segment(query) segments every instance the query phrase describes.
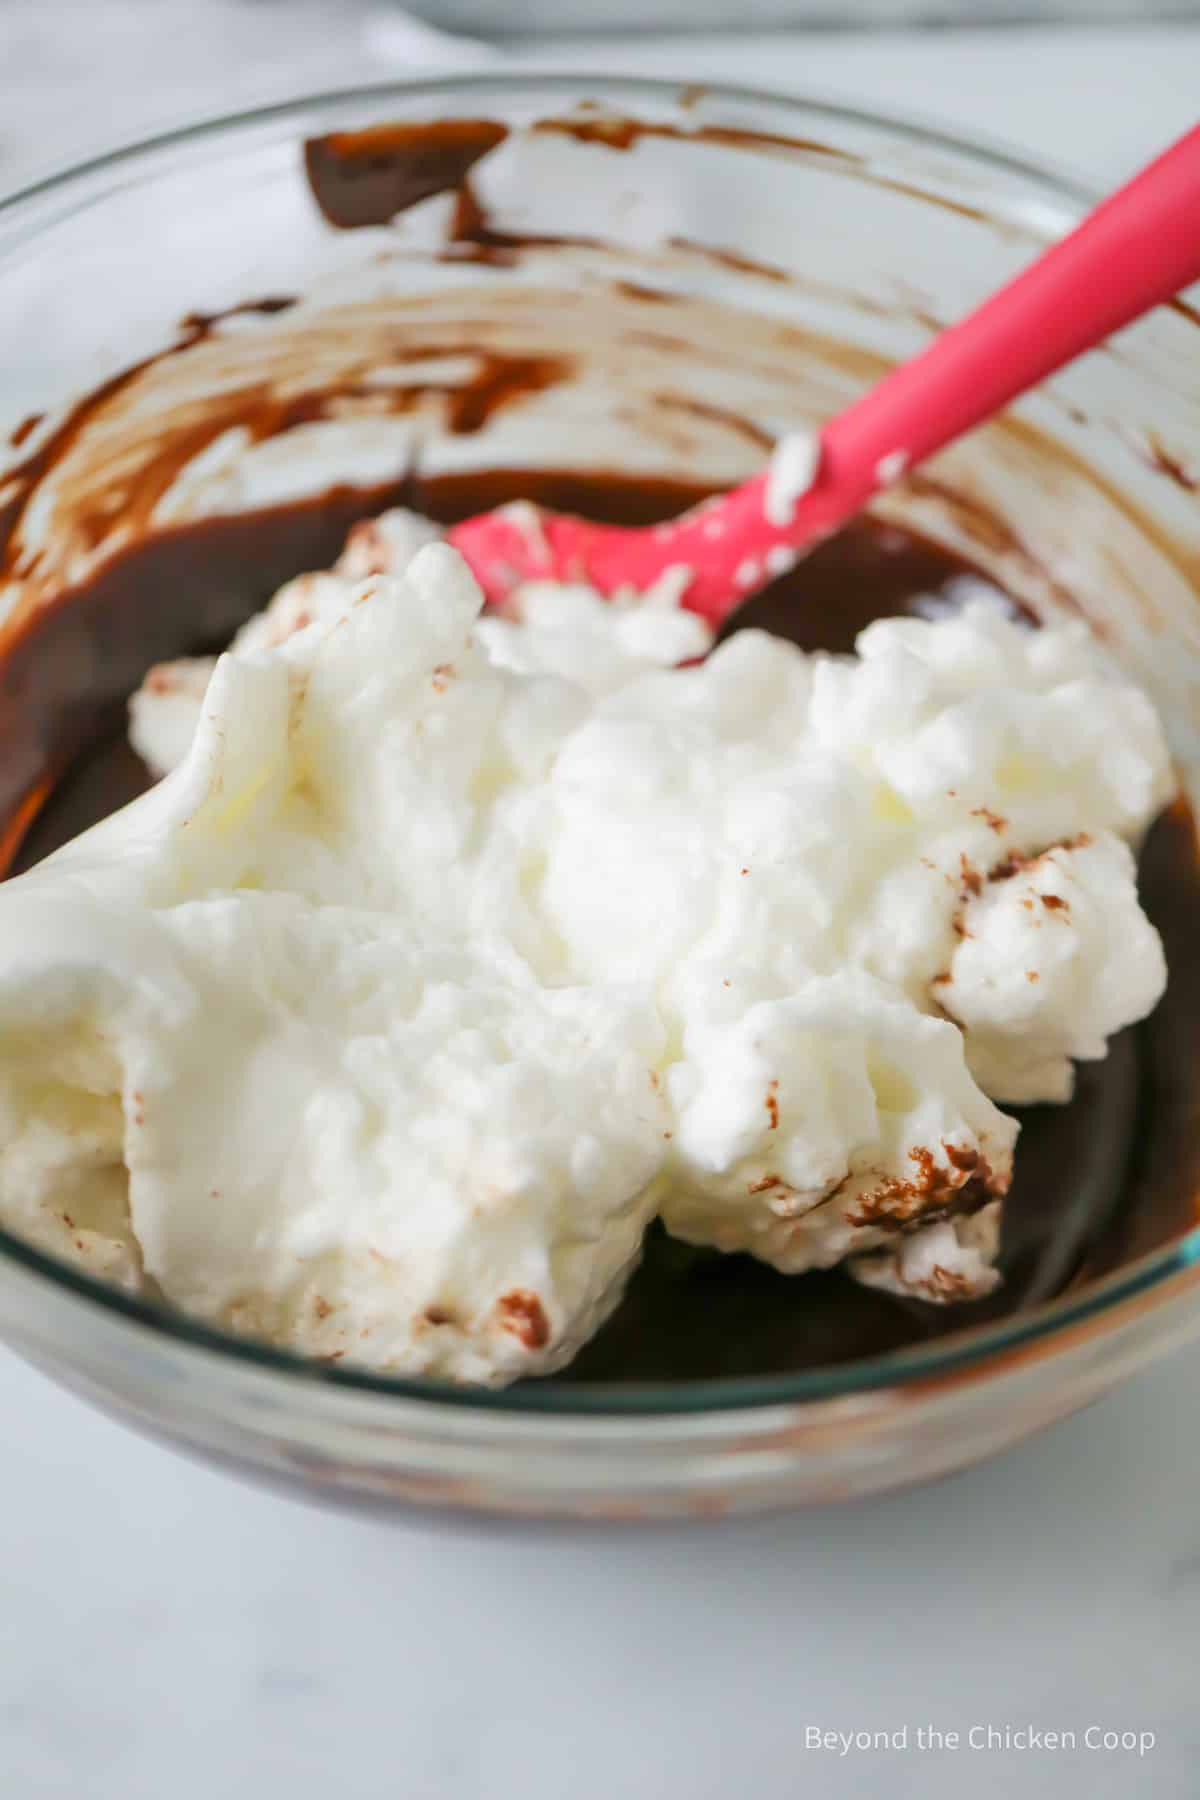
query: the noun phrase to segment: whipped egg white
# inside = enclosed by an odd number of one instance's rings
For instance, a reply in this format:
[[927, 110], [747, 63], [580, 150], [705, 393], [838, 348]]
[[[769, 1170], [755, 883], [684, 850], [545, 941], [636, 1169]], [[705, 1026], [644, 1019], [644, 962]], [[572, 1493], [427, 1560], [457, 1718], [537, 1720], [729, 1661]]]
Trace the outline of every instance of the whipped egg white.
[[1080, 629], [1025, 630], [984, 605], [938, 621], [882, 620], [861, 636], [856, 658], [822, 658], [749, 630], [721, 645], [667, 592], [608, 605], [584, 587], [530, 586], [511, 617], [487, 617], [467, 568], [427, 522], [397, 512], [355, 529], [335, 570], [291, 581], [216, 664], [190, 660], [154, 669], [132, 704], [132, 741], [163, 780], [155, 790], [0, 891], [0, 1220], [46, 1247], [217, 1324], [380, 1369], [496, 1384], [561, 1367], [617, 1304], [651, 1217], [691, 1242], [750, 1252], [788, 1273], [844, 1262], [859, 1279], [933, 1301], [988, 1291], [1018, 1127], [994, 1102], [1069, 1098], [1075, 1060], [1104, 1056], [1108, 1036], [1152, 1009], [1166, 980], [1160, 943], [1137, 903], [1133, 849], [1174, 785], [1155, 713]]

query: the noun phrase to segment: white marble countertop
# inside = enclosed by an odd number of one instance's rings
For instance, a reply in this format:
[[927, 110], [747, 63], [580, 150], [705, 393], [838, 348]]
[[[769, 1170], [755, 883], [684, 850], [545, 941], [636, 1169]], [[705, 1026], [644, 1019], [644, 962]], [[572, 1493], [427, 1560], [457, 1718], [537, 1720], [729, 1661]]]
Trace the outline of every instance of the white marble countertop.
[[[0, 1357], [0, 1461], [6, 1546], [0, 1558], [0, 1793], [8, 1800], [261, 1800], [481, 1800], [714, 1800], [847, 1794], [869, 1800], [1022, 1794], [1024, 1800], [1192, 1800], [1200, 1784], [1195, 1676], [1200, 1627], [1200, 1437], [1189, 1436], [1200, 1378], [1200, 1349], [1183, 1354], [1035, 1442], [939, 1487], [836, 1512], [642, 1535], [439, 1535], [417, 1525], [388, 1527], [308, 1510], [190, 1464], [96, 1415], [5, 1354]], [[1200, 25], [1149, 31], [752, 39], [571, 46], [539, 60], [733, 78], [856, 97], [1006, 138], [1104, 179], [1117, 176], [1195, 119]], [[386, 8], [296, 0], [292, 51], [278, 57], [279, 3], [169, 0], [0, 0], [0, 187], [86, 145], [263, 96], [397, 70], [401, 52]], [[971, 1749], [969, 1731], [1076, 1731], [1081, 1748]], [[839, 1751], [805, 1747], [807, 1731], [907, 1731], [908, 1748]], [[1087, 1730], [1154, 1734], [1148, 1753], [1083, 1748]], [[961, 1748], [918, 1748], [918, 1730], [961, 1733]]]

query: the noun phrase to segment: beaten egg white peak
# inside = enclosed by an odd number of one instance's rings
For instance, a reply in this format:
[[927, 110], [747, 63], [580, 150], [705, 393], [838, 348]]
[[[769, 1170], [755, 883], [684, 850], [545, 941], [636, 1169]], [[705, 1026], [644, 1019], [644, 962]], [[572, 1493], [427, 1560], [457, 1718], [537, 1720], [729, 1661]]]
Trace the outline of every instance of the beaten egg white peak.
[[527, 800], [582, 702], [567, 685], [494, 671], [470, 637], [480, 597], [456, 553], [434, 545], [407, 574], [359, 584], [341, 620], [294, 635], [283, 648], [234, 654], [219, 661], [187, 760], [151, 793], [0, 892], [0, 1202], [7, 1223], [212, 1321], [324, 1356], [348, 1356], [381, 1368], [492, 1382], [563, 1363], [616, 1303], [654, 1208], [668, 1120], [660, 1079], [666, 1033], [651, 995], [627, 984], [542, 982], [523, 953], [538, 937], [523, 886]]
[[1103, 1055], [1108, 1034], [1153, 1007], [1165, 979], [1159, 942], [1137, 905], [1131, 845], [1172, 791], [1166, 752], [1152, 709], [1075, 631], [1026, 632], [984, 607], [939, 622], [883, 621], [863, 635], [858, 659], [813, 658], [761, 633], [741, 633], [694, 668], [660, 667], [708, 648], [707, 629], [661, 595], [611, 608], [586, 590], [537, 587], [516, 619], [479, 619], [481, 598], [464, 565], [424, 521], [391, 514], [354, 533], [337, 571], [288, 584], [212, 673], [197, 663], [153, 671], [134, 707], [134, 741], [175, 771], [143, 798], [0, 891], [0, 1219], [45, 1246], [220, 1325], [387, 1370], [493, 1383], [561, 1367], [615, 1307], [653, 1214], [690, 1241], [754, 1253], [788, 1273], [844, 1261], [861, 1279], [932, 1299], [960, 1299], [992, 1286], [1000, 1203], [1010, 1177], [1016, 1126], [992, 1100], [1067, 1097], [1074, 1058]]

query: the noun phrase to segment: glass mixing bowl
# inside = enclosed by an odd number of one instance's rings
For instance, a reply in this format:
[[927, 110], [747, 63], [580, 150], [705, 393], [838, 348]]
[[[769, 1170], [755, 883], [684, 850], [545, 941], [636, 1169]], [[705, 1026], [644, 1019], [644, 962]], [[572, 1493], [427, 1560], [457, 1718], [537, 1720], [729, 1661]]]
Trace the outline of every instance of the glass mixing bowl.
[[[60, 646], [58, 702], [18, 728], [12, 721], [13, 648], [43, 597], [95, 568], [131, 534], [329, 484], [380, 481], [415, 453], [440, 470], [556, 462], [734, 481], [763, 454], [745, 419], [767, 434], [829, 414], [893, 358], [910, 353], [1076, 219], [1090, 198], [1071, 182], [997, 151], [847, 109], [741, 91], [612, 80], [491, 76], [321, 96], [168, 136], [43, 182], [0, 207], [0, 340], [5, 346], [0, 514], [72, 402], [168, 345], [144, 383], [106, 389], [136, 400], [107, 435], [73, 414], [74, 447], [26, 528], [41, 535], [0, 621], [0, 814], [12, 845], [64, 754], [152, 662], [234, 622], [214, 607], [186, 629], [150, 603], [117, 645], [83, 625]], [[367, 1504], [614, 1519], [685, 1515], [843, 1499], [962, 1468], [1082, 1405], [1200, 1326], [1200, 1232], [1188, 1221], [1165, 1241], [1048, 1304], [914, 1348], [800, 1375], [655, 1386], [523, 1386], [495, 1394], [378, 1377], [225, 1336], [107, 1287], [0, 1233], [0, 1332], [9, 1345], [63, 1384], [178, 1446], [319, 1496]], [[934, 479], [879, 504], [991, 567], [1043, 618], [1079, 609], [1156, 695], [1187, 780], [1200, 754], [1200, 522], [1186, 467], [1200, 417], [1199, 317], [1182, 304], [1142, 323], [938, 462]], [[389, 226], [333, 231], [313, 207], [300, 148], [305, 137], [390, 122], [466, 117], [500, 121], [510, 135], [471, 175], [489, 227], [445, 253], [451, 196], [435, 194]], [[444, 430], [459, 373], [435, 364], [450, 321], [492, 355], [560, 358], [573, 372], [471, 432]], [[185, 434], [201, 414], [266, 383], [274, 399], [302, 397], [318, 379], [339, 388], [345, 404], [315, 419], [283, 404], [259, 433]], [[386, 381], [413, 380], [413, 345], [424, 347], [423, 390], [398, 410], [379, 398]], [[303, 304], [234, 313], [215, 336], [195, 316], [299, 294]], [[179, 450], [169, 490], [143, 479], [165, 444]], [[386, 374], [399, 321], [410, 375]], [[99, 485], [123, 503], [96, 510]]]

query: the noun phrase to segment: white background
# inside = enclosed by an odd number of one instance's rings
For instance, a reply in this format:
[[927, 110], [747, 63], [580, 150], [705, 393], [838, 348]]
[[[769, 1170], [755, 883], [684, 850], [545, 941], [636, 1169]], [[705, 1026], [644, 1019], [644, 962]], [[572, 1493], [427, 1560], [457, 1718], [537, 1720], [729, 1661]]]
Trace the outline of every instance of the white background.
[[[1022, 1796], [1022, 1800], [1193, 1800], [1200, 1788], [1200, 1444], [1195, 1428], [1200, 1352], [1190, 1352], [997, 1463], [921, 1492], [792, 1518], [631, 1534], [448, 1532], [368, 1524], [266, 1496], [136, 1439], [0, 1355], [0, 1795], [6, 1800], [258, 1800], [624, 1800], [792, 1800], [792, 1796]], [[1194, 121], [1200, 89], [1200, 25], [1151, 31], [706, 40], [522, 50], [525, 60], [725, 77], [869, 101], [979, 131], [1111, 180]], [[90, 145], [294, 89], [394, 73], [419, 56], [385, 6], [207, 0], [0, 0], [0, 186]], [[1097, 1751], [826, 1752], [804, 1750], [805, 1728], [882, 1730], [931, 1724], [965, 1733], [973, 1726], [1154, 1731], [1158, 1744], [1146, 1759]]]

